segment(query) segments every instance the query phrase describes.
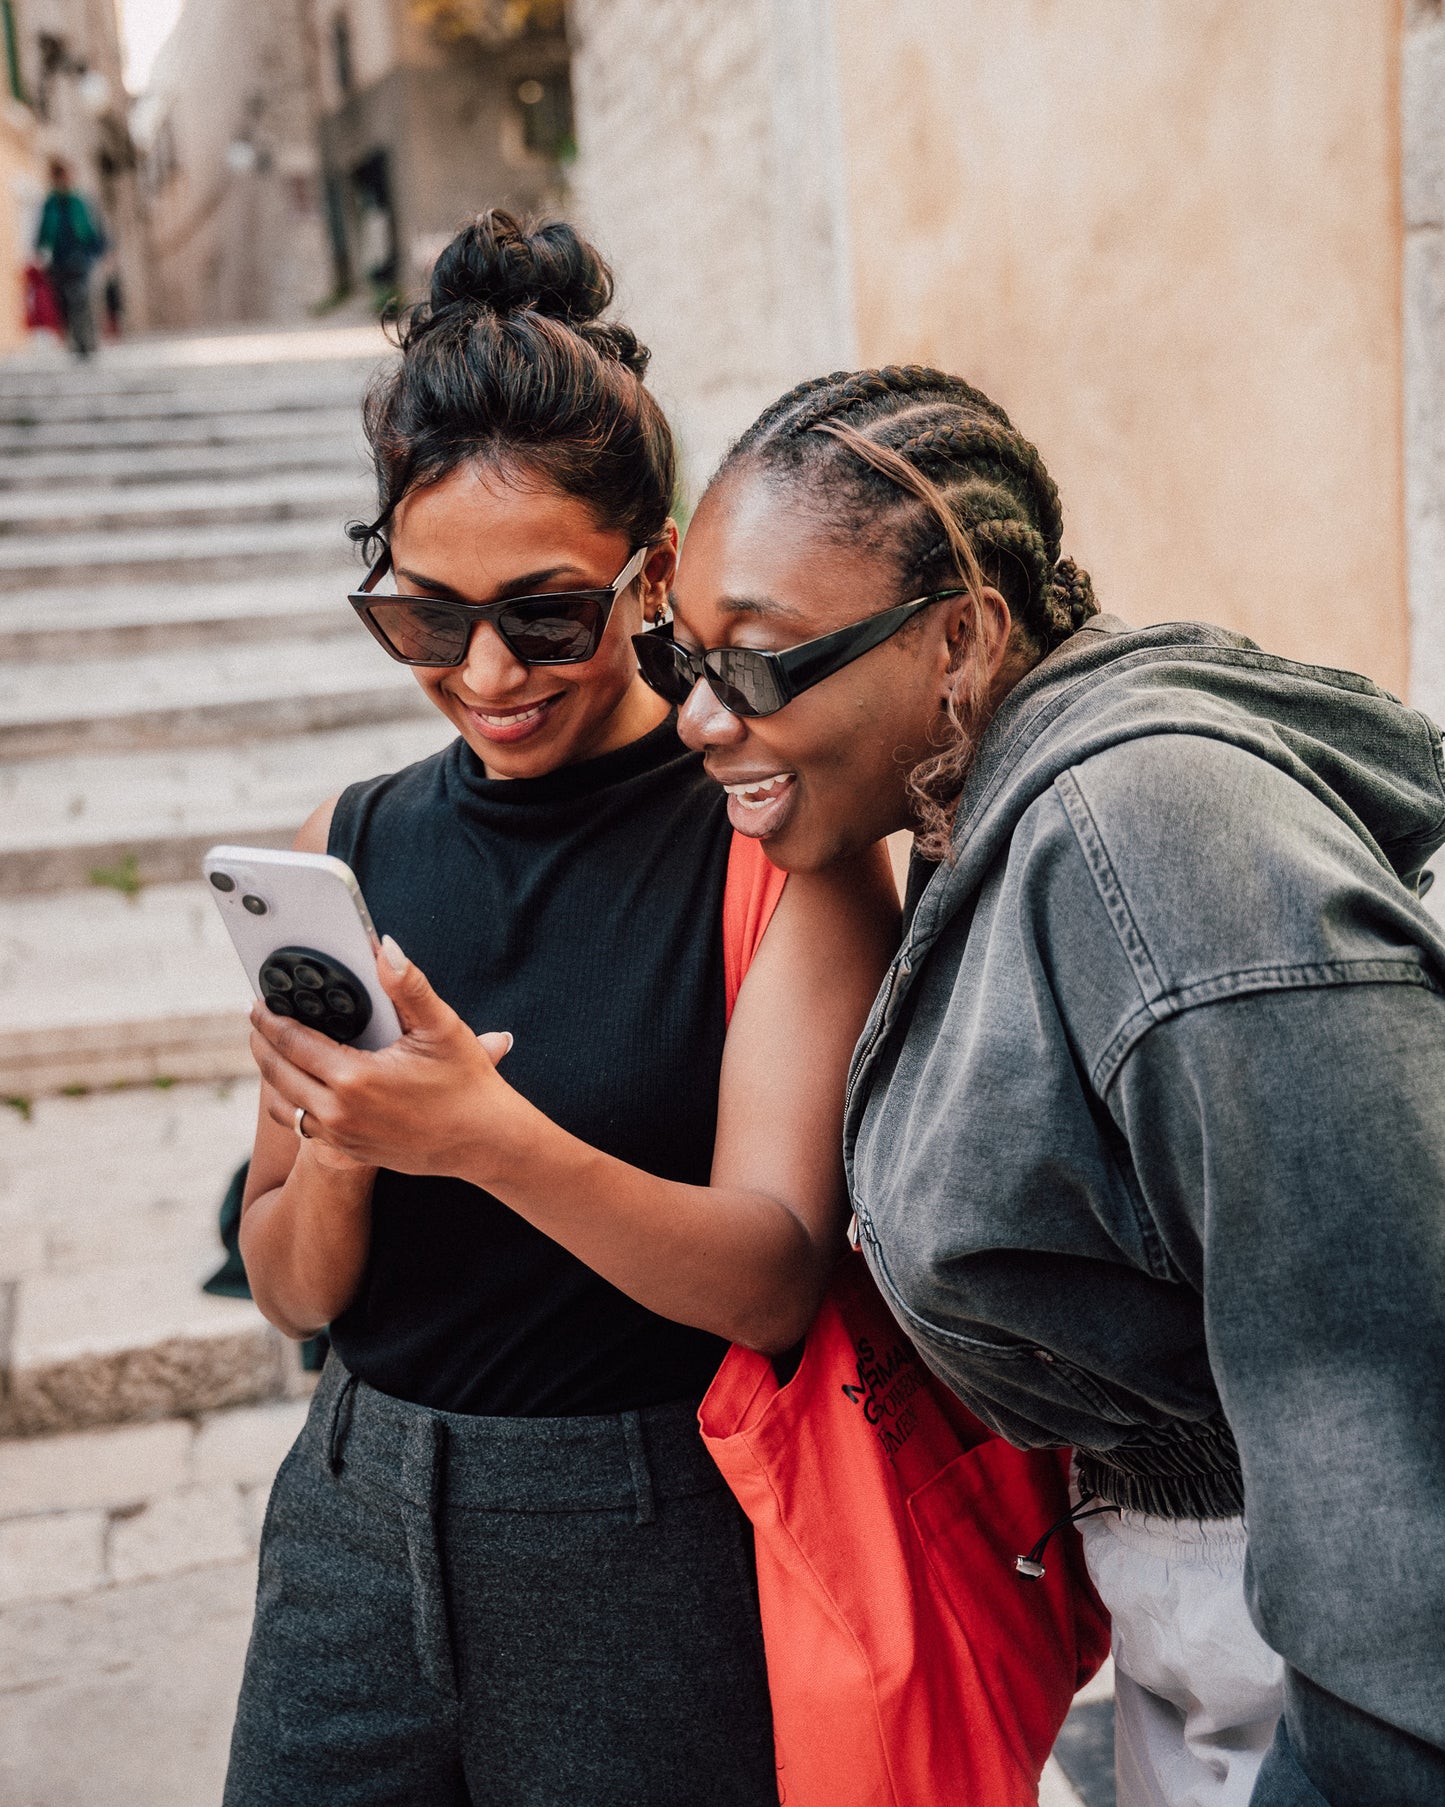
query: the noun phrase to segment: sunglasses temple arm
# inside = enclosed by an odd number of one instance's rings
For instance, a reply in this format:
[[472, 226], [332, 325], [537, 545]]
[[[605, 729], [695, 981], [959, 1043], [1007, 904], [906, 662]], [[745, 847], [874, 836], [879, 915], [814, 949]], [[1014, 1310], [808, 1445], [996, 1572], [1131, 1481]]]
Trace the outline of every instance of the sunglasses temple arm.
[[366, 575], [357, 594], [370, 597], [377, 585], [392, 567], [392, 551], [387, 543]]
[[890, 638], [929, 598], [909, 602], [774, 656], [792, 691], [801, 691], [820, 681]]

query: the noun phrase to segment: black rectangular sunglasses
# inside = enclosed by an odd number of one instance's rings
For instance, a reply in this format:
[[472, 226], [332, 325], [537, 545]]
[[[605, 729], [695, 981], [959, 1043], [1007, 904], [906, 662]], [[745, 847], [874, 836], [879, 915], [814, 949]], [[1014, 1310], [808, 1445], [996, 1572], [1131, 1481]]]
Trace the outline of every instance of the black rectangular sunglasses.
[[750, 718], [775, 713], [801, 693], [887, 640], [927, 604], [962, 593], [956, 588], [924, 595], [825, 635], [779, 652], [756, 649], [723, 647], [692, 651], [675, 643], [672, 622], [632, 637], [642, 677], [655, 692], [677, 707], [685, 705], [697, 683], [705, 679], [722, 706], [733, 714]]
[[392, 567], [391, 549], [385, 548], [359, 589], [348, 599], [374, 638], [394, 660], [413, 666], [452, 667], [465, 663], [473, 630], [479, 622], [489, 622], [515, 657], [528, 666], [582, 663], [594, 657], [617, 598], [640, 573], [650, 548], [639, 546], [612, 584], [604, 589], [562, 591], [515, 597], [483, 605], [419, 596], [376, 594], [376, 587]]

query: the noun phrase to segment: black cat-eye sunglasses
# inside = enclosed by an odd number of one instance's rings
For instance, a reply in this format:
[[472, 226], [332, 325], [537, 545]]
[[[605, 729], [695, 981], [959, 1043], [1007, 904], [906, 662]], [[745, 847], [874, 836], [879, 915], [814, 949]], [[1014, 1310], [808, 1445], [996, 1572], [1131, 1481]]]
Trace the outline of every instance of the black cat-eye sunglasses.
[[738, 716], [755, 717], [775, 713], [801, 693], [886, 641], [920, 610], [935, 601], [963, 593], [958, 587], [913, 599], [848, 626], [780, 652], [746, 648], [720, 647], [693, 651], [676, 643], [672, 623], [632, 636], [642, 677], [654, 691], [678, 708], [686, 704], [697, 683], [705, 678], [721, 706]]
[[485, 604], [375, 592], [391, 568], [392, 554], [388, 546], [349, 600], [377, 642], [394, 660], [414, 666], [454, 667], [465, 663], [473, 630], [479, 622], [489, 622], [515, 657], [528, 666], [581, 663], [594, 657], [617, 597], [636, 579], [651, 549], [646, 545], [637, 548], [612, 584], [603, 589], [560, 591], [513, 597]]

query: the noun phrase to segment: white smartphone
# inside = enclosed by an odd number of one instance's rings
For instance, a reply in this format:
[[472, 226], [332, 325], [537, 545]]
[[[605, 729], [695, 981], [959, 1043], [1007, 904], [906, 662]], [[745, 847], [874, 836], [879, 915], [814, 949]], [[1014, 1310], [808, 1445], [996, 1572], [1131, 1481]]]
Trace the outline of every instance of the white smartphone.
[[201, 869], [255, 993], [273, 1012], [299, 1020], [337, 1041], [370, 1051], [387, 1046], [403, 1034], [394, 1009], [375, 976], [375, 955], [379, 943], [356, 878], [344, 861], [327, 855], [220, 844], [204, 856]]

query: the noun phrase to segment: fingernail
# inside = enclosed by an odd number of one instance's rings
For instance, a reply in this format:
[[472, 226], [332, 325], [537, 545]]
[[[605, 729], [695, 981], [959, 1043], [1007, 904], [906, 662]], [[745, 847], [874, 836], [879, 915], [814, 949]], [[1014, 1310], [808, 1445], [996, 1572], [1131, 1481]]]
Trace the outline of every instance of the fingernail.
[[398, 974], [404, 973], [409, 963], [408, 958], [393, 937], [388, 934], [382, 938], [382, 950], [393, 971]]
[[502, 1053], [509, 1053], [513, 1047], [515, 1038], [511, 1032], [504, 1032], [506, 1039], [506, 1047]]

